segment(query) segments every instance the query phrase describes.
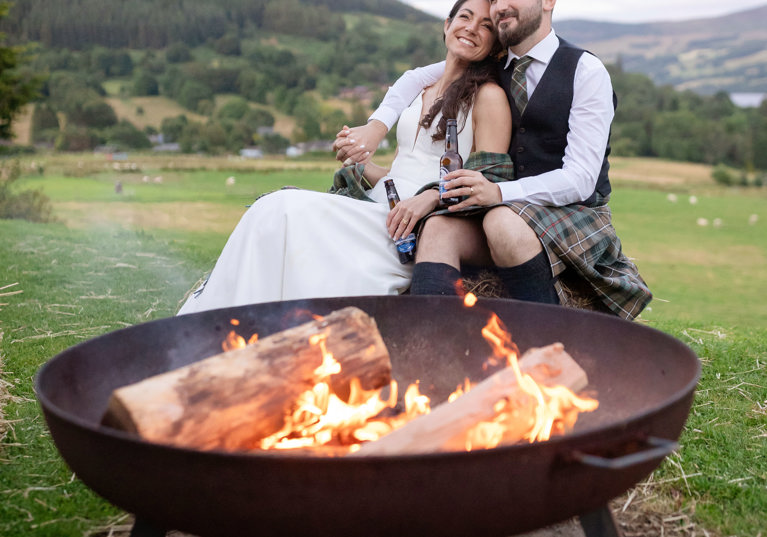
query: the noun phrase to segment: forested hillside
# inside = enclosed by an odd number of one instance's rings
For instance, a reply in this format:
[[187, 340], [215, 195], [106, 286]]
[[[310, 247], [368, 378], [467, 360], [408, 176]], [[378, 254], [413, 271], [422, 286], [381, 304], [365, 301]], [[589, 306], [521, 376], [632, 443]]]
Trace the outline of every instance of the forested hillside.
[[[114, 0], [29, 0], [15, 5], [2, 25], [12, 43], [37, 39], [36, 55], [26, 68], [46, 78], [29, 121], [31, 136], [25, 143], [67, 151], [90, 150], [99, 146], [125, 150], [148, 148], [160, 138], [188, 152], [234, 153], [252, 145], [266, 152], [282, 152], [292, 143], [331, 139], [343, 124], [362, 124], [392, 81], [408, 68], [444, 58], [441, 22], [395, 1], [272, 0], [134, 0], [125, 3]], [[654, 83], [647, 75], [633, 72], [621, 61], [609, 66], [620, 105], [613, 126], [612, 144], [615, 155], [656, 157], [737, 167], [753, 178], [752, 170], [767, 170], [767, 103], [757, 110], [736, 107], [725, 92], [706, 95]], [[722, 176], [724, 181], [743, 181], [740, 176]]]
[[[14, 6], [2, 26], [11, 42], [36, 41], [39, 45], [34, 62], [27, 68], [47, 76], [31, 120], [31, 143], [51, 145], [62, 150], [82, 150], [105, 144], [120, 148], [148, 147], [147, 135], [162, 134], [164, 142], [179, 143], [185, 151], [224, 152], [256, 144], [268, 151], [282, 151], [289, 143], [331, 138], [344, 123], [365, 121], [371, 105], [380, 98], [387, 85], [409, 66], [424, 64], [444, 57], [440, 22], [397, 1], [265, 0], [176, 0], [156, 1], [75, 0], [69, 1], [32, 0]], [[145, 121], [146, 108], [159, 109], [151, 99], [165, 99], [161, 115]], [[290, 119], [276, 125], [279, 117]]]
[[395, 0], [221, 0], [213, 2], [208, 0], [55, 0], [24, 0], [18, 2], [0, 28], [18, 41], [36, 41], [47, 47], [63, 47], [71, 49], [81, 49], [96, 45], [112, 48], [163, 48], [175, 42], [183, 42], [190, 46], [196, 46], [212, 39], [218, 39], [229, 33], [252, 34], [259, 30], [306, 37], [329, 39], [342, 35], [346, 29], [342, 14], [363, 13], [416, 23], [434, 21], [434, 18]]

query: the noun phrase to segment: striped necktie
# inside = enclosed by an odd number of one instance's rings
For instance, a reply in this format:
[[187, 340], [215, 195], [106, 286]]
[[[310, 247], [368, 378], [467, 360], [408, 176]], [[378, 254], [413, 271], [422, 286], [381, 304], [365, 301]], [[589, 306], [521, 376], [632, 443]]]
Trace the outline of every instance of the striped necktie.
[[517, 107], [522, 115], [528, 102], [528, 98], [525, 72], [534, 59], [528, 56], [524, 56], [513, 61], [513, 70], [510, 84], [511, 94]]

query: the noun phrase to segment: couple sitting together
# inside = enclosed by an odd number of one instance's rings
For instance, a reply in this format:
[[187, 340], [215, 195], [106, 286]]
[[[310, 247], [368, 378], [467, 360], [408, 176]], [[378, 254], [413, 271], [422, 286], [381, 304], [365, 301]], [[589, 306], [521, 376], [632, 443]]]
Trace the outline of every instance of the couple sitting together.
[[[633, 320], [652, 298], [635, 265], [624, 255], [610, 219], [608, 170], [609, 134], [616, 103], [607, 69], [597, 58], [559, 38], [551, 28], [555, 0], [457, 0], [444, 24], [446, 59], [441, 63], [409, 71], [395, 83], [367, 125], [342, 130], [335, 143], [339, 160], [354, 162], [336, 174], [335, 186], [343, 184], [340, 177], [372, 187], [357, 197], [286, 188], [260, 197], [244, 215], [230, 237], [207, 282], [189, 297], [178, 314], [253, 303], [316, 297], [401, 294], [457, 294], [464, 267], [494, 267], [508, 298], [556, 304], [563, 303], [568, 292], [561, 281], [593, 297], [602, 310]], [[465, 168], [450, 173], [446, 197], [461, 197], [463, 201], [446, 209], [439, 206], [439, 191], [431, 187], [439, 180], [440, 158], [445, 149], [446, 119], [457, 118], [459, 148]], [[397, 152], [389, 169], [369, 163], [372, 152], [397, 120]], [[394, 241], [416, 231], [418, 235], [415, 263], [401, 264]], [[390, 211], [383, 180], [392, 178], [402, 201]]]

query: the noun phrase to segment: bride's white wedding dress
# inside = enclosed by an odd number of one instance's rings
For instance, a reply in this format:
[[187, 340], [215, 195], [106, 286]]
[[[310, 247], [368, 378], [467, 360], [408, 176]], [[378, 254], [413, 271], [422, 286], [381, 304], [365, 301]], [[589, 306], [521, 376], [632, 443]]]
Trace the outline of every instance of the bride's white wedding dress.
[[[382, 178], [368, 194], [376, 203], [358, 200], [340, 195], [295, 189], [276, 191], [260, 198], [247, 210], [229, 238], [206, 284], [191, 295], [180, 310], [180, 314], [233, 306], [283, 300], [324, 297], [399, 294], [409, 289], [413, 263], [401, 264], [394, 244], [385, 225], [389, 208]], [[422, 110], [422, 95], [400, 117], [397, 134], [398, 152], [388, 176], [393, 178], [401, 200], [412, 197], [421, 187], [439, 179], [439, 157], [444, 153], [444, 141], [433, 142], [431, 136], [439, 118], [435, 119], [429, 131], [417, 126]], [[459, 147], [465, 161], [473, 145], [471, 110], [465, 122], [459, 117]]]

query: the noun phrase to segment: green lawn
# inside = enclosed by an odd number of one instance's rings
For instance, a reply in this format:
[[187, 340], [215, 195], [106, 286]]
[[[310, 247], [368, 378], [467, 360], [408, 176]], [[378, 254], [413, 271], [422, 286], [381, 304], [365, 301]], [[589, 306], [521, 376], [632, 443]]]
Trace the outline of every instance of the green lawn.
[[[0, 400], [7, 422], [0, 450], [0, 536], [81, 536], [125, 516], [84, 487], [60, 460], [44, 424], [31, 386], [35, 373], [48, 358], [79, 342], [126, 326], [173, 315], [182, 296], [213, 263], [238, 217], [255, 196], [287, 183], [324, 190], [331, 180], [324, 164], [315, 171], [228, 171], [224, 168], [169, 173], [160, 169], [131, 174], [114, 174], [104, 170], [83, 177], [54, 173], [23, 179], [22, 187], [44, 188], [68, 221], [44, 224], [0, 220], [0, 387], [7, 385], [8, 396]], [[673, 202], [668, 199], [669, 190], [616, 186], [612, 203], [615, 223], [627, 254], [635, 258], [656, 299], [639, 321], [676, 336], [693, 348], [703, 361], [703, 375], [679, 450], [623, 502], [660, 514], [669, 529], [681, 530], [686, 523], [709, 531], [709, 535], [755, 537], [767, 527], [767, 338], [767, 264], [767, 196], [761, 191], [701, 189], [696, 204], [689, 203], [690, 187]], [[192, 230], [172, 213], [170, 219], [124, 220], [126, 212], [199, 210], [199, 203], [228, 223], [219, 229], [197, 226]], [[86, 212], [106, 215], [97, 226], [87, 226]], [[161, 183], [143, 182], [143, 175], [164, 177]], [[114, 193], [116, 179], [123, 180], [123, 195]], [[226, 178], [236, 176], [235, 186], [226, 187]]]
[[[673, 319], [683, 321], [699, 321], [719, 326], [767, 326], [767, 210], [767, 196], [747, 191], [699, 195], [694, 197], [695, 204], [690, 203], [690, 195], [679, 196], [672, 202], [664, 191], [631, 189], [615, 191], [611, 205], [614, 215], [614, 224], [623, 242], [625, 253], [635, 260], [657, 300], [643, 316], [647, 320]], [[762, 216], [753, 224], [753, 215]]]

